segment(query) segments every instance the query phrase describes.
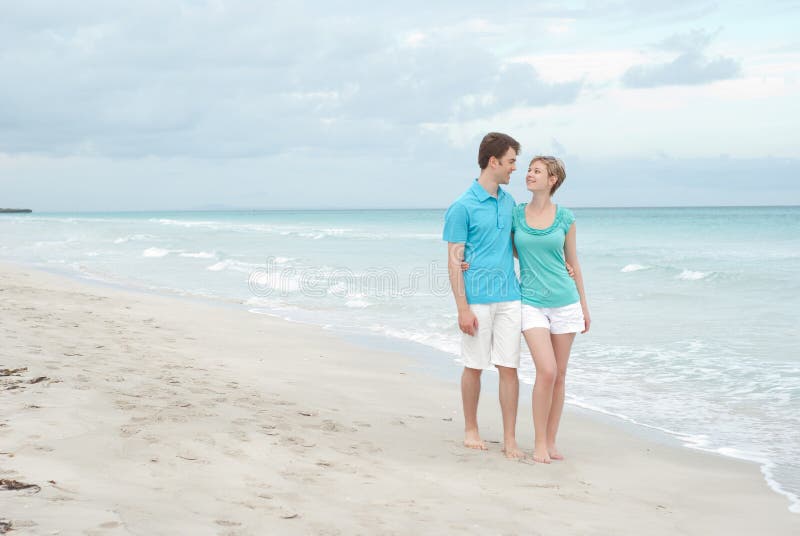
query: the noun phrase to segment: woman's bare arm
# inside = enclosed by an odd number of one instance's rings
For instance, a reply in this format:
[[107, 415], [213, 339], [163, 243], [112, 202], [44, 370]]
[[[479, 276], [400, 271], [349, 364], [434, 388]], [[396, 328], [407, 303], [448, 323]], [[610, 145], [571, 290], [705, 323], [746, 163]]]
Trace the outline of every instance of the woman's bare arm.
[[574, 279], [579, 293], [581, 306], [585, 320], [585, 329], [582, 334], [589, 330], [591, 321], [586, 298], [582, 273], [577, 254], [576, 224], [573, 222], [566, 236], [564, 250], [566, 263], [571, 266], [574, 272]]

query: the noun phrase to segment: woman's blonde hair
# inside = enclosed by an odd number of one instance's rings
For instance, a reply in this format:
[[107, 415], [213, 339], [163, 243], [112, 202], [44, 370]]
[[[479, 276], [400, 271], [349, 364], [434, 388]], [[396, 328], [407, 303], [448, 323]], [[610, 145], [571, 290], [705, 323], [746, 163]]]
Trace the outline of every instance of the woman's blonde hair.
[[546, 156], [540, 155], [533, 158], [528, 166], [532, 166], [535, 162], [540, 161], [545, 165], [549, 176], [555, 176], [557, 180], [550, 190], [551, 197], [563, 183], [566, 177], [565, 167], [563, 161], [558, 158], [551, 156]]

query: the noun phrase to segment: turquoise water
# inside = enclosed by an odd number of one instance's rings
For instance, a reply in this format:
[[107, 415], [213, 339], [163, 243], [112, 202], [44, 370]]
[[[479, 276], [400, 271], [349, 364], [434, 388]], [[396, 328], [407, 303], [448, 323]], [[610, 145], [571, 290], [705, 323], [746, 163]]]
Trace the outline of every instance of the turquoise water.
[[[568, 402], [672, 435], [691, 447], [758, 462], [770, 486], [787, 497], [793, 511], [800, 511], [800, 348], [798, 341], [800, 281], [800, 208], [796, 207], [737, 208], [576, 209], [579, 248], [593, 320], [591, 332], [577, 339], [568, 377]], [[0, 215], [0, 257], [72, 275], [161, 292], [173, 292], [238, 303], [255, 313], [266, 313], [346, 331], [412, 342], [434, 348], [458, 361], [459, 334], [446, 272], [445, 246], [440, 239], [443, 210], [191, 212]], [[533, 368], [526, 352], [521, 370], [522, 380], [532, 384]]]

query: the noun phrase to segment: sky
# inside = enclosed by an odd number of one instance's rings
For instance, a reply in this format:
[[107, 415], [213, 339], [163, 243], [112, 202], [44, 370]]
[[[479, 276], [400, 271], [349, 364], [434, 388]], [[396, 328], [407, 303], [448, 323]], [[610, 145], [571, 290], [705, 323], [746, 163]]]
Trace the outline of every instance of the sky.
[[551, 153], [566, 161], [567, 179], [556, 200], [569, 206], [800, 205], [800, 41], [795, 30], [800, 17], [800, 1], [604, 0], [589, 2], [488, 2], [407, 0], [401, 3], [347, 1], [307, 2], [86, 0], [77, 3], [31, 0], [0, 5], [0, 205], [41, 211], [96, 211], [237, 208], [431, 208], [448, 206], [478, 174], [477, 151], [482, 136], [489, 131], [507, 132], [521, 143], [520, 165], [507, 188], [518, 201], [525, 201], [524, 173], [531, 156]]

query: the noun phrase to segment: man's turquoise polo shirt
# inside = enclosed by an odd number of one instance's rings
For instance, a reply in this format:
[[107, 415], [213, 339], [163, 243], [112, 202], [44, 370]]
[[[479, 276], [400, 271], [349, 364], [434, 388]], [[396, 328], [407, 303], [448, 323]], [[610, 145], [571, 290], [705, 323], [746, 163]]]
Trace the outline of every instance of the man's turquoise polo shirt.
[[519, 284], [515, 272], [511, 238], [512, 222], [512, 215], [515, 203], [511, 195], [498, 187], [497, 197], [492, 196], [480, 185], [476, 179], [470, 188], [453, 203], [446, 212], [443, 234], [443, 241], [465, 244], [465, 259], [471, 266], [464, 274], [467, 301], [471, 304], [491, 303], [520, 300]]

